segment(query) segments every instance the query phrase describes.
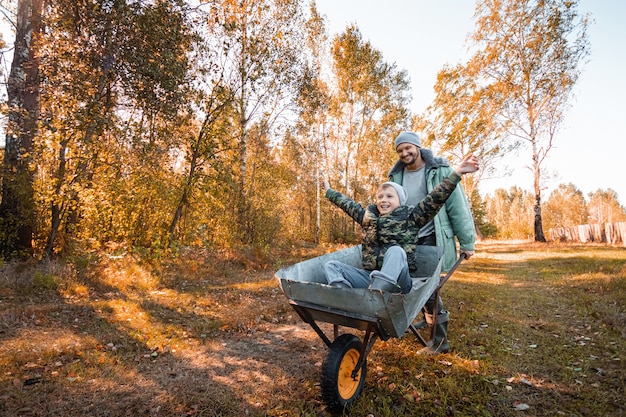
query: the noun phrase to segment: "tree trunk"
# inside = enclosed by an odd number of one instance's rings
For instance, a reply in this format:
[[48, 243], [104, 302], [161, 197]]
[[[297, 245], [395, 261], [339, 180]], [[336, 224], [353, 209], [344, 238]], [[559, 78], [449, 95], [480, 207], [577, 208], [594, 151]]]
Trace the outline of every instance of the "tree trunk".
[[534, 227], [535, 241], [540, 242], [547, 242], [543, 231], [542, 223], [541, 206], [541, 200], [540, 195], [536, 194], [535, 198], [534, 211]]
[[547, 242], [543, 231], [542, 221], [541, 204], [540, 172], [540, 168], [538, 160], [539, 160], [537, 152], [533, 145], [534, 183], [535, 202], [534, 205], [534, 233], [536, 242]]
[[[196, 145], [196, 149], [194, 149], [186, 182], [176, 209], [169, 228], [168, 246], [171, 247], [176, 239], [176, 229], [179, 221], [182, 216], [183, 212], [189, 205], [189, 198], [193, 188], [194, 178], [196, 174], [198, 153]], [[200, 137], [198, 143], [202, 140]]]
[[34, 194], [33, 187], [34, 175], [31, 165], [34, 138], [37, 133], [37, 125], [39, 114], [39, 64], [36, 44], [42, 23], [42, 0], [19, 0], [18, 5], [16, 27], [15, 51], [7, 86], [8, 104], [8, 119], [3, 167], [2, 200], [0, 204], [0, 213], [2, 233], [0, 235], [0, 254], [8, 258], [33, 256], [32, 238], [34, 227]]
[[61, 202], [61, 191], [64, 177], [65, 177], [67, 164], [66, 153], [67, 139], [60, 142], [59, 159], [59, 165], [56, 177], [55, 197], [59, 201], [53, 201], [51, 205], [51, 227], [48, 236], [46, 246], [43, 253], [43, 259], [49, 259], [52, 257], [54, 249], [54, 245], [58, 232], [63, 214], [65, 210], [63, 205]]

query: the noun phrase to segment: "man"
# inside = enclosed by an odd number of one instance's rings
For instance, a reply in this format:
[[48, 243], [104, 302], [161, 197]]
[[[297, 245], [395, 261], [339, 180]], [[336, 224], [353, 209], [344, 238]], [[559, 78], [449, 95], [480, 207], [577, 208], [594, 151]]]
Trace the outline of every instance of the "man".
[[[421, 148], [420, 136], [413, 132], [402, 132], [396, 138], [394, 143], [399, 159], [389, 173], [389, 180], [404, 186], [408, 194], [406, 205], [414, 205], [421, 200], [438, 184], [452, 172], [449, 162], [444, 158], [434, 155], [430, 150]], [[420, 229], [417, 245], [444, 246], [444, 254], [442, 271], [448, 271], [456, 261], [457, 257], [455, 237], [458, 238], [461, 253], [465, 253], [469, 259], [474, 253], [476, 236], [473, 220], [465, 194], [460, 184], [459, 185], [433, 220]], [[437, 316], [432, 345], [419, 350], [418, 354], [435, 354], [448, 352], [450, 348], [447, 336], [447, 329], [449, 314], [443, 307], [442, 299], [435, 300], [433, 295], [426, 304], [423, 310], [426, 323], [432, 326], [435, 304], [437, 300]]]

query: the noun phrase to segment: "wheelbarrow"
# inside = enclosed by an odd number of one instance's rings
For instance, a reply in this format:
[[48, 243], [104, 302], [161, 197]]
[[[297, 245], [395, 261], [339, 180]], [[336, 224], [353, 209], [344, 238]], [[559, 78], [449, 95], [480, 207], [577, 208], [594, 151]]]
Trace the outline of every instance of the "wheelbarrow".
[[[400, 338], [410, 331], [424, 347], [429, 343], [421, 336], [413, 322], [429, 298], [438, 291], [456, 269], [464, 257], [461, 257], [445, 277], [440, 278], [444, 248], [432, 246], [417, 246], [415, 254], [419, 267], [410, 292], [406, 294], [386, 292], [378, 289], [356, 288], [340, 288], [327, 285], [322, 265], [331, 260], [336, 260], [361, 268], [361, 246], [359, 245], [307, 260], [279, 270], [275, 274], [281, 289], [301, 319], [311, 326], [328, 347], [329, 351], [322, 365], [321, 386], [322, 398], [330, 411], [337, 413], [350, 407], [364, 388], [367, 371], [367, 357], [377, 339], [387, 340], [393, 337]], [[338, 334], [340, 326], [364, 331], [363, 339], [351, 333]], [[333, 334], [329, 335], [319, 326], [321, 322], [333, 324]]]

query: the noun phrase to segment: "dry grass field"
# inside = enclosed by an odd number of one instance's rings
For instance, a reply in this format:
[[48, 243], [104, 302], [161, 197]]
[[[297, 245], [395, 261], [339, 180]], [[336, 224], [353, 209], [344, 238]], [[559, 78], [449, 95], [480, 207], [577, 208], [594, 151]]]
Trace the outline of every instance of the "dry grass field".
[[[337, 248], [311, 247], [276, 253], [209, 253], [193, 250], [168, 259], [147, 260], [128, 254], [95, 253], [63, 263], [2, 265], [0, 269], [0, 416], [199, 416], [222, 417], [263, 416], [329, 416], [320, 394], [319, 379], [327, 348], [314, 331], [297, 316], [278, 287], [273, 274], [278, 268]], [[473, 258], [463, 263], [441, 292], [451, 318], [449, 326], [452, 353], [424, 358], [414, 353], [420, 347], [413, 337], [377, 341], [368, 358], [368, 373], [365, 388], [349, 412], [353, 416], [626, 416], [626, 248], [595, 245], [566, 245], [519, 242], [482, 242]]]

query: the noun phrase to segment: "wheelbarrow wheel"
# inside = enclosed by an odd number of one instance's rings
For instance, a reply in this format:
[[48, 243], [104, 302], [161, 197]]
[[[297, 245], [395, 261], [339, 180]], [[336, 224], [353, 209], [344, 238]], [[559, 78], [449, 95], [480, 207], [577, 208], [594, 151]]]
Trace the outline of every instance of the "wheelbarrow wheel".
[[362, 343], [357, 336], [350, 334], [343, 334], [336, 338], [334, 342], [329, 346], [329, 352], [322, 366], [321, 388], [322, 392], [322, 397], [329, 410], [334, 413], [339, 413], [348, 408], [355, 400], [363, 389], [366, 377], [366, 361], [354, 378], [352, 374], [360, 357]]

